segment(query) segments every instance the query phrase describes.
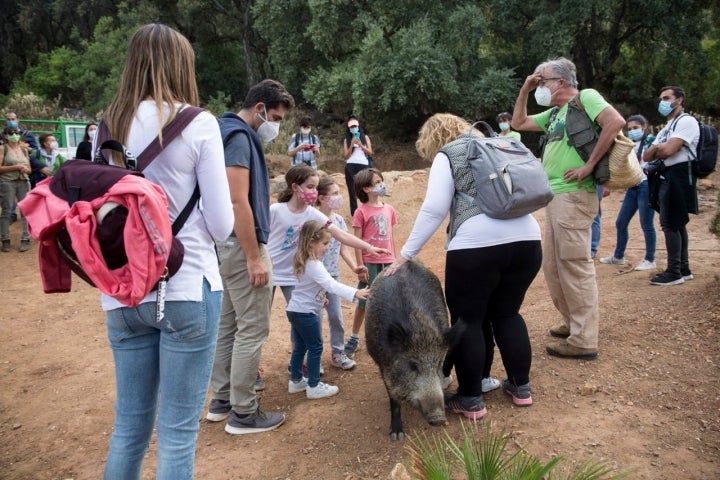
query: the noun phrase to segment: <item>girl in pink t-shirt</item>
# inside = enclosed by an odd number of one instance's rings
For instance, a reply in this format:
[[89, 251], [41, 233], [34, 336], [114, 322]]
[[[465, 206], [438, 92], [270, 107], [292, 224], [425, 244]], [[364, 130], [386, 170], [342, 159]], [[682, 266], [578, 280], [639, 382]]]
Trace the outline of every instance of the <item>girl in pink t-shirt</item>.
[[[392, 231], [397, 222], [396, 213], [392, 206], [382, 201], [382, 197], [386, 195], [386, 186], [383, 181], [382, 173], [378, 170], [373, 168], [368, 168], [357, 173], [354, 178], [354, 186], [357, 197], [362, 203], [354, 213], [352, 224], [355, 235], [371, 245], [388, 250], [389, 254], [371, 256], [360, 250], [356, 249], [356, 256], [358, 264], [363, 263], [367, 268], [367, 272], [358, 274], [359, 282], [358, 288], [364, 288], [372, 283], [376, 276], [387, 266], [395, 260], [395, 245]], [[345, 346], [345, 356], [353, 357], [359, 346], [359, 332], [365, 317], [365, 302], [360, 300], [354, 314], [352, 332]]]

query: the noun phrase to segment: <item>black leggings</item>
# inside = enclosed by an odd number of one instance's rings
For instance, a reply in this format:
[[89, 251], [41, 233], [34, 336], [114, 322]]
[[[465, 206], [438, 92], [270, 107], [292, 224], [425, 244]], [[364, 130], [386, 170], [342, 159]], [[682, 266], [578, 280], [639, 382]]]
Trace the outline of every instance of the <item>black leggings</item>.
[[542, 258], [541, 241], [524, 241], [481, 248], [448, 251], [446, 257], [445, 293], [452, 323], [462, 320], [465, 324], [465, 329], [446, 360], [455, 366], [458, 381], [458, 393], [467, 396], [478, 396], [482, 394], [481, 382], [485, 372], [486, 357], [491, 353], [487, 351], [485, 332], [493, 332], [508, 378], [516, 385], [528, 384], [531, 361], [531, 346], [525, 321], [519, 312], [527, 290], [540, 269]]
[[354, 176], [360, 171], [365, 169], [370, 168], [370, 165], [354, 163], [346, 163], [345, 168], [345, 173], [346, 185], [348, 189], [349, 203], [351, 216], [353, 216], [355, 211], [357, 208], [357, 199], [354, 186]]

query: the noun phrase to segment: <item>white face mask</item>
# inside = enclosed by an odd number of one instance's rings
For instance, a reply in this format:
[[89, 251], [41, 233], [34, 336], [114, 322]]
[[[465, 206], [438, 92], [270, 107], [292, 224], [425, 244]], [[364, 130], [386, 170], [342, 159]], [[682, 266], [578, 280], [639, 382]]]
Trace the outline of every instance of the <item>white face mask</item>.
[[307, 135], [311, 132], [311, 128], [301, 128], [300, 130], [303, 135]]
[[552, 93], [550, 89], [545, 86], [537, 87], [534, 94], [535, 98], [537, 104], [541, 106], [551, 106], [551, 101]]
[[261, 117], [259, 113], [257, 114], [261, 119], [264, 122], [258, 127], [257, 132], [261, 139], [266, 142], [270, 142], [278, 136], [280, 127], [280, 122], [272, 122], [267, 120], [267, 112], [264, 108], [265, 118]]
[[90, 139], [93, 140], [95, 138], [96, 132], [98, 130], [94, 129], [96, 130], [88, 130], [88, 132], [87, 132]]
[[57, 141], [52, 141], [50, 145], [51, 150], [57, 150], [59, 147], [59, 145]]

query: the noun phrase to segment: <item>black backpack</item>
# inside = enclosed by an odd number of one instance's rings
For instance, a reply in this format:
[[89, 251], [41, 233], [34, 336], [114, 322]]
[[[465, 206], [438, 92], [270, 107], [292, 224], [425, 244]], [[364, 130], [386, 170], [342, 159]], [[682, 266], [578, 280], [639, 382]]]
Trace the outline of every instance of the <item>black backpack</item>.
[[[688, 145], [684, 146], [693, 158], [693, 170], [696, 176], [700, 178], [704, 178], [715, 172], [718, 154], [718, 131], [711, 125], [703, 123], [696, 119], [698, 123], [700, 136], [697, 147], [694, 152]], [[690, 114], [681, 114], [674, 122], [671, 131], [674, 131], [677, 121], [684, 115]]]

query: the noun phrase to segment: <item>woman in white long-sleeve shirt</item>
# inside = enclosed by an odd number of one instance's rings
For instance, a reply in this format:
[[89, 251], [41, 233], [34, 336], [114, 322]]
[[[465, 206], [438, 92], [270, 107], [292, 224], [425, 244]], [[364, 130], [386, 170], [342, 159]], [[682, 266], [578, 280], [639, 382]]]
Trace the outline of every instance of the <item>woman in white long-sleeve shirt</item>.
[[540, 227], [531, 214], [508, 220], [493, 219], [482, 213], [468, 198], [475, 196], [475, 184], [462, 147], [444, 150], [451, 143], [456, 146], [466, 144], [472, 135], [481, 135], [464, 120], [451, 114], [436, 114], [428, 119], [421, 129], [416, 145], [419, 155], [432, 161], [426, 196], [409, 237], [396, 260], [387, 270], [388, 276], [417, 255], [450, 212], [451, 216], [447, 246], [445, 280], [445, 293], [452, 324], [462, 320], [466, 327], [457, 344], [448, 355], [448, 364], [454, 364], [458, 380], [458, 392], [446, 399], [448, 409], [472, 419], [480, 418], [486, 414], [482, 393], [482, 383], [486, 354], [486, 335], [493, 331], [508, 377], [503, 383], [503, 388], [518, 406], [531, 405], [529, 378], [531, 347], [524, 319], [519, 313], [525, 294], [541, 265]]
[[[102, 302], [115, 363], [117, 400], [115, 405], [116, 417], [104, 474], [105, 479], [139, 479], [153, 428], [157, 427], [157, 479], [176, 480], [193, 478], [195, 447], [201, 410], [206, 396], [215, 350], [222, 288], [213, 241], [227, 239], [233, 227], [233, 216], [218, 122], [210, 113], [202, 112], [183, 130], [143, 172], [148, 179], [160, 185], [167, 195], [170, 220], [174, 220], [188, 202], [197, 184], [202, 196], [177, 236], [185, 247], [182, 267], [167, 282], [163, 320], [156, 321], [157, 293], [152, 291], [136, 308], [126, 307], [103, 294]], [[199, 102], [194, 67], [194, 54], [188, 39], [166, 25], [150, 24], [140, 28], [131, 39], [119, 88], [104, 117], [111, 138], [119, 140], [132, 152], [141, 153], [185, 104], [197, 106]]]

